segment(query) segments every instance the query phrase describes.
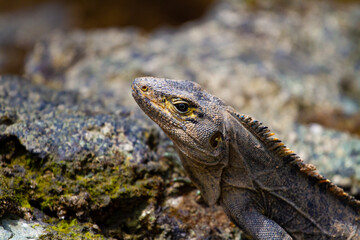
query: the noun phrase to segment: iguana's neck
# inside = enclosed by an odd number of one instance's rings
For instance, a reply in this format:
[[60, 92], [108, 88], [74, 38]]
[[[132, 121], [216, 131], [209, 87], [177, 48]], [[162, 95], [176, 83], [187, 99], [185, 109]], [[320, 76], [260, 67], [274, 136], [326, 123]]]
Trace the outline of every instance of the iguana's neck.
[[[223, 177], [222, 179], [224, 183], [241, 188], [254, 189], [259, 185], [266, 187], [269, 180], [273, 176], [277, 176], [279, 171], [284, 171], [284, 161], [278, 156], [274, 156], [273, 152], [269, 151], [265, 143], [254, 135], [249, 129], [241, 124], [236, 117], [229, 115], [228, 117], [234, 119], [227, 119], [226, 124], [226, 132], [228, 144], [228, 164], [224, 171]], [[279, 181], [278, 185], [282, 185], [282, 181]], [[273, 180], [271, 184], [275, 184]]]

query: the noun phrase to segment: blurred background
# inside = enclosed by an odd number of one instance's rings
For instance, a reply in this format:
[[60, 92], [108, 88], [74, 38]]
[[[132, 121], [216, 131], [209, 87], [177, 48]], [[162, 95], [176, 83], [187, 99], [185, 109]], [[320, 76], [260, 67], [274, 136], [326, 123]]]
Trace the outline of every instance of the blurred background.
[[76, 29], [90, 29], [127, 27], [129, 26], [138, 28], [142, 31], [148, 33], [165, 26], [170, 26], [177, 27], [184, 23], [201, 17], [207, 12], [214, 2], [213, 0], [188, 0], [184, 1], [176, 0], [172, 1], [156, 0], [149, 1], [145, 0], [136, 0], [132, 1], [120, 0], [108, 0], [104, 1], [92, 0], [87, 1], [83, 0], [74, 1], [68, 0], [16, 0], [14, 1], [0, 1], [0, 73], [21, 74], [24, 72], [24, 63], [26, 56], [36, 42], [46, 35], [55, 30], [68, 31]]

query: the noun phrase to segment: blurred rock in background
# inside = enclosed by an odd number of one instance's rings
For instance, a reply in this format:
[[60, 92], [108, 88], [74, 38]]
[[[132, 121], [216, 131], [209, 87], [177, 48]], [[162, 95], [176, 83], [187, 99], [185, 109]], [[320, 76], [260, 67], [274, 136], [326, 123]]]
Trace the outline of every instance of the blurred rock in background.
[[60, 31], [62, 30], [69, 29], [71, 21], [71, 17], [62, 4], [54, 3], [44, 3], [32, 6], [13, 8], [6, 9], [6, 5], [11, 3], [7, 1], [1, 1], [0, 6], [0, 73], [22, 74], [23, 72], [25, 59], [27, 54], [32, 48], [34, 46], [35, 42], [40, 40], [42, 36], [48, 34], [56, 29]]
[[8, 73], [15, 74], [23, 74], [24, 62], [27, 54], [31, 49], [35, 42], [50, 33], [56, 31], [70, 31], [76, 29], [87, 29], [114, 28], [128, 26], [136, 27], [145, 32], [150, 32], [162, 26], [178, 26], [186, 22], [203, 16], [214, 1], [212, 0], [191, 0], [182, 1], [178, 0], [170, 1], [154, 0], [150, 1], [146, 0], [137, 0], [133, 1], [119, 0], [109, 0], [105, 1], [89, 0], [76, 1], [66, 0], [53, 1], [41, 0], [16, 0], [12, 1], [0, 1], [0, 74]]

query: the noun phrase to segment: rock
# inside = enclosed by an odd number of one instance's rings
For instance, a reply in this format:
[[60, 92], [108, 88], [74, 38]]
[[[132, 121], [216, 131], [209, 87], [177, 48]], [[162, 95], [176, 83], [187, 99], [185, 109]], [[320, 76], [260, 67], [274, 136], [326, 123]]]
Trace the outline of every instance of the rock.
[[[60, 31], [68, 28], [70, 23], [70, 17], [64, 5], [57, 3], [44, 3], [39, 5], [5, 13], [3, 12], [0, 13], [0, 72], [14, 73], [15, 72], [23, 72], [24, 64], [25, 52], [30, 50], [36, 42], [43, 36], [56, 29]], [[14, 5], [22, 4], [18, 2]]]
[[39, 239], [39, 238], [44, 232], [44, 227], [38, 223], [36, 222], [28, 222], [22, 219], [12, 218], [6, 218], [1, 220], [0, 233], [0, 239], [5, 240], [24, 240], [22, 239], [34, 240]]
[[21, 192], [19, 204], [27, 205], [31, 202], [49, 214], [64, 219], [75, 217], [85, 220], [97, 218], [100, 222], [109, 215], [100, 212], [106, 207], [110, 208], [125, 207], [130, 212], [139, 205], [144, 204], [151, 198], [157, 198], [161, 194], [160, 189], [164, 182], [159, 176], [167, 169], [161, 165], [155, 152], [151, 151], [146, 142], [153, 136], [148, 129], [143, 128], [144, 123], [139, 121], [126, 110], [121, 108], [117, 113], [109, 112], [98, 99], [83, 99], [77, 93], [51, 90], [44, 87], [33, 85], [23, 79], [3, 76], [0, 80], [0, 105], [7, 107], [0, 112], [2, 119], [9, 119], [1, 127], [0, 139], [2, 143], [2, 161], [3, 167], [0, 171], [7, 174], [8, 178], [3, 178], [7, 185], [11, 185], [15, 192]]
[[[77, 93], [70, 92], [52, 91], [48, 89], [30, 85], [26, 81], [16, 78], [7, 78], [5, 77], [0, 79], [1, 83], [1, 106], [6, 106], [1, 111], [1, 118], [6, 120], [2, 127], [5, 128], [1, 136], [16, 136], [28, 151], [41, 157], [48, 155], [57, 161], [66, 160], [72, 160], [78, 156], [82, 157], [92, 154], [98, 157], [112, 157], [122, 151], [132, 152], [139, 150], [138, 158], [131, 160], [140, 163], [146, 156], [146, 146], [138, 146], [139, 141], [145, 130], [139, 128], [129, 123], [135, 120], [128, 117], [131, 113], [124, 108], [119, 108], [117, 113], [109, 113], [100, 100], [80, 99]], [[126, 137], [126, 133], [135, 135]]]

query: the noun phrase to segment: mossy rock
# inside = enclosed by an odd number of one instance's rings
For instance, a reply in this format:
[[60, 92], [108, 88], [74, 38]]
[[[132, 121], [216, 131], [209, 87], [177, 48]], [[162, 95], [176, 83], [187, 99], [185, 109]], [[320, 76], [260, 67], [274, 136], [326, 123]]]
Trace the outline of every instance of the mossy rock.
[[69, 221], [63, 220], [58, 222], [56, 225], [52, 225], [45, 228], [44, 232], [46, 232], [41, 236], [40, 236], [39, 240], [64, 240], [62, 239], [75, 240], [79, 239], [86, 240], [103, 240], [106, 238], [101, 234], [100, 234], [93, 228], [91, 224], [80, 224], [76, 219]]
[[[168, 141], [144, 121], [140, 121], [127, 110], [123, 108], [118, 114], [107, 110], [99, 99], [83, 99], [73, 92], [57, 91], [28, 83], [25, 79], [4, 76], [0, 80], [0, 120], [0, 143], [1, 169], [0, 190], [3, 194], [0, 199], [3, 203], [0, 208], [2, 215], [12, 213], [21, 216], [26, 212], [31, 215], [34, 209], [39, 209], [44, 215], [40, 220], [48, 222], [58, 230], [56, 218], [95, 224], [101, 228], [100, 232], [121, 237], [125, 234], [141, 233], [139, 216], [145, 208], [163, 198], [163, 191], [166, 179], [170, 177], [172, 172], [167, 162], [156, 153], [158, 142]], [[46, 235], [57, 239], [57, 235], [50, 232]], [[36, 214], [28, 218], [36, 218]], [[76, 224], [72, 222], [70, 228]]]

